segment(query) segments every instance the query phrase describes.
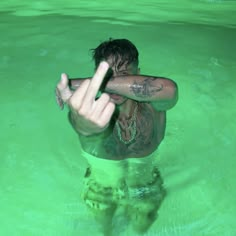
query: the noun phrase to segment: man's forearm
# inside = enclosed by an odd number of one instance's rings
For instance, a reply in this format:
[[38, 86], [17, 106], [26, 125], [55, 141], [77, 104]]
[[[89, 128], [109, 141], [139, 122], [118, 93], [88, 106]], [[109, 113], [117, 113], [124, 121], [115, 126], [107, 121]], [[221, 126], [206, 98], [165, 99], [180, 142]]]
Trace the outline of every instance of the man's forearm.
[[171, 103], [175, 103], [177, 100], [177, 86], [175, 82], [169, 79], [150, 76], [140, 75], [129, 75], [127, 76], [116, 77], [108, 82], [105, 90], [110, 93], [116, 93], [123, 96], [142, 102], [156, 102], [165, 104], [172, 107]]
[[[175, 105], [177, 101], [178, 97], [178, 89], [176, 83], [170, 79], [158, 77], [141, 75], [129, 75], [116, 77], [110, 79], [105, 86], [105, 92], [112, 93], [127, 97], [138, 101], [145, 102], [157, 102], [163, 110], [169, 109]], [[71, 79], [70, 84], [72, 89], [76, 89], [81, 83], [84, 79]]]

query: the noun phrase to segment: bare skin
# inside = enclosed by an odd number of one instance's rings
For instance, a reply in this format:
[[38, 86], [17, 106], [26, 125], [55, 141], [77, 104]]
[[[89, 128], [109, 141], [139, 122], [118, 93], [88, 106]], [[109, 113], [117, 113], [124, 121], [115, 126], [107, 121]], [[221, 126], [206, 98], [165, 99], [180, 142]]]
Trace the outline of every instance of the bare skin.
[[[166, 117], [166, 110], [174, 106], [177, 100], [177, 91], [175, 85], [172, 81], [166, 79], [143, 76], [128, 76], [135, 73], [139, 73], [139, 69], [124, 65], [117, 71], [116, 66], [110, 67], [113, 71], [113, 79], [107, 83], [104, 93], [96, 100], [96, 96], [106, 74], [109, 66], [106, 62], [102, 62], [98, 68], [93, 78], [89, 79], [83, 81], [78, 88], [74, 91], [68, 85], [69, 81], [67, 76], [63, 73], [57, 88], [63, 101], [67, 103], [70, 109], [69, 118], [73, 127], [80, 135], [80, 139], [83, 149], [87, 152], [100, 158], [111, 159], [124, 159], [132, 157], [144, 157], [156, 150], [161, 141], [164, 137]], [[115, 123], [118, 122], [122, 140], [129, 140], [132, 131], [126, 128], [130, 126], [130, 119], [133, 114], [135, 106], [138, 106], [136, 121], [136, 125], [137, 133], [134, 141], [128, 144], [128, 145], [121, 141]], [[92, 141], [93, 149], [89, 146]], [[144, 145], [146, 149], [139, 148]], [[113, 64], [109, 60], [108, 64]]]
[[[150, 154], [156, 150], [164, 137], [166, 122], [166, 111], [175, 105], [178, 97], [176, 84], [172, 81], [168, 79], [149, 76], [139, 76], [139, 69], [131, 65], [124, 64], [118, 69], [110, 57], [106, 62], [101, 62], [92, 78], [81, 81], [71, 81], [72, 89], [67, 74], [62, 74], [61, 79], [57, 86], [57, 96], [60, 104], [65, 103], [69, 106], [69, 119], [74, 129], [79, 135], [82, 148], [88, 153], [99, 158], [114, 160], [124, 160], [128, 158], [141, 158]], [[140, 209], [144, 208], [135, 219], [133, 224], [137, 232], [145, 232], [153, 222], [155, 217], [151, 221], [146, 214], [149, 208], [153, 210], [153, 202], [140, 204]], [[104, 235], [112, 235], [111, 231], [111, 220], [117, 206], [112, 206], [104, 212], [95, 212], [96, 217], [103, 227]], [[97, 99], [97, 95], [109, 68], [113, 71], [113, 75], [106, 84], [101, 96]], [[135, 211], [131, 208], [127, 208], [127, 211]], [[155, 210], [160, 206], [157, 203]]]

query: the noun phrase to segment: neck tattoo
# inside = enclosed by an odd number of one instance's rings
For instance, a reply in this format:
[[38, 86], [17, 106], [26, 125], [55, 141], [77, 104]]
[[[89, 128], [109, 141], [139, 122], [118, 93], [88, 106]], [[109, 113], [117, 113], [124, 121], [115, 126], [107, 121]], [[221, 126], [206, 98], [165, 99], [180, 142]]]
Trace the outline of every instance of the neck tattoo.
[[[130, 120], [130, 124], [122, 131], [119, 123], [118, 120], [116, 121], [115, 126], [117, 130], [117, 135], [118, 133], [119, 140], [125, 144], [129, 144], [130, 143], [135, 139], [137, 131], [136, 124], [138, 108], [138, 104], [136, 103], [135, 102], [135, 106], [133, 114]], [[129, 132], [130, 134], [130, 138], [127, 140], [122, 137], [122, 132]]]

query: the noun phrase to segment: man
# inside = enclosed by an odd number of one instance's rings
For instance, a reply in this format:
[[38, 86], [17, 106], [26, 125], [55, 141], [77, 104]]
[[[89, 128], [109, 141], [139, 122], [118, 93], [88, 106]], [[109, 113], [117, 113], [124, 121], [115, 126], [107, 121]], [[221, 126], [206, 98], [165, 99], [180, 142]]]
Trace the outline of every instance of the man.
[[128, 223], [129, 221], [137, 233], [145, 233], [156, 218], [157, 212], [164, 197], [165, 191], [162, 185], [162, 181], [155, 162], [156, 158], [154, 154], [164, 137], [166, 124], [166, 111], [176, 104], [178, 97], [177, 86], [175, 82], [166, 78], [140, 75], [139, 62], [138, 58], [139, 54], [137, 48], [127, 39], [111, 39], [100, 44], [93, 52], [96, 71], [93, 78], [69, 80], [66, 74], [62, 74], [61, 79], [56, 88], [57, 103], [63, 108], [65, 102], [69, 108], [69, 120], [79, 137], [82, 148], [82, 153], [87, 160], [89, 166], [85, 175], [85, 188], [82, 194], [85, 202], [94, 215], [97, 221], [101, 224], [104, 235], [113, 235], [116, 221], [120, 217]]

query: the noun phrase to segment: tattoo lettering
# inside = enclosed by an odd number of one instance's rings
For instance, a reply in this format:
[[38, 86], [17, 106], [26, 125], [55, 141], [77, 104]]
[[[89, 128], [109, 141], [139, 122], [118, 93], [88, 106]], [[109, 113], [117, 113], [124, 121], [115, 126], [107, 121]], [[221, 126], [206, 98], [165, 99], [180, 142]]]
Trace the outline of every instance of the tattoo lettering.
[[130, 87], [131, 91], [135, 94], [136, 97], [141, 97], [143, 98], [148, 97], [152, 97], [155, 93], [159, 92], [163, 89], [163, 85], [161, 84], [158, 86], [153, 85], [153, 81], [157, 79], [153, 77], [149, 77], [144, 80], [144, 81], [140, 83], [134, 82]]

